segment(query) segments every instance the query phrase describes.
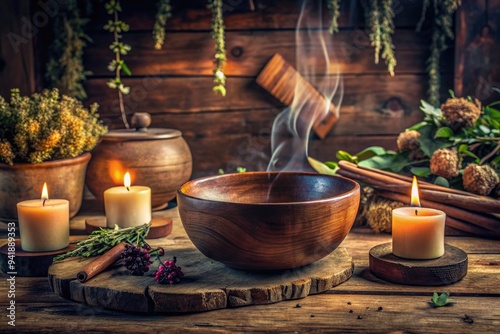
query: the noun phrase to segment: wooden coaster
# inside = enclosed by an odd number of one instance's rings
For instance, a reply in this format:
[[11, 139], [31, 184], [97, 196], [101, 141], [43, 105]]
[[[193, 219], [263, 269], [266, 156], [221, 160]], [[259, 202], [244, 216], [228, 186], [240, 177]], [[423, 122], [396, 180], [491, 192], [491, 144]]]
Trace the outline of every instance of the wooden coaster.
[[412, 285], [433, 286], [450, 284], [458, 281], [467, 275], [468, 261], [467, 255], [463, 250], [445, 243], [445, 252], [443, 256], [437, 259], [429, 260], [413, 260], [401, 258], [392, 254], [392, 243], [385, 243], [372, 248], [369, 253], [369, 264], [371, 272], [376, 276], [384, 280], [399, 284]]
[[[15, 253], [9, 257], [8, 244], [6, 244], [0, 248], [0, 267], [3, 272], [9, 275], [28, 277], [40, 277], [47, 276], [48, 272], [48, 268], [52, 265], [54, 257], [58, 255], [69, 251], [75, 249], [76, 245], [70, 244], [65, 248], [60, 250], [44, 252], [27, 252], [21, 249], [21, 240], [15, 240]], [[14, 268], [10, 267], [8, 260], [14, 260]]]
[[[173, 221], [171, 218], [167, 218], [153, 217], [151, 225], [150, 230], [146, 238], [153, 239], [165, 237], [169, 235], [172, 231], [173, 225]], [[95, 217], [86, 219], [85, 224], [85, 228], [87, 233], [89, 234], [96, 230], [100, 228], [106, 228], [106, 217]]]

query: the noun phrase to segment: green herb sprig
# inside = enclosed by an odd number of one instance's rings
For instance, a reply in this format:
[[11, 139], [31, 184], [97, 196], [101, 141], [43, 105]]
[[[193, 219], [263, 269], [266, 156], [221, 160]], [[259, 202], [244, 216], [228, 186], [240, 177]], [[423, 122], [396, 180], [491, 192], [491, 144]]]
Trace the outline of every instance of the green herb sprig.
[[461, 4], [461, 0], [432, 0], [432, 6], [431, 5], [431, 0], [424, 0], [422, 10], [421, 18], [417, 25], [417, 31], [421, 30], [425, 18], [425, 14], [429, 6], [433, 8], [433, 16], [434, 20], [433, 24], [432, 41], [430, 47], [430, 54], [427, 60], [427, 70], [429, 77], [428, 99], [431, 104], [435, 106], [439, 105], [440, 88], [441, 84], [440, 67], [439, 65], [442, 52], [448, 48], [447, 39], [454, 39], [453, 26], [453, 16], [455, 12]]
[[449, 299], [449, 292], [446, 292], [446, 291], [439, 295], [438, 293], [434, 292], [431, 301], [434, 307], [438, 307], [447, 306], [451, 305], [455, 303], [455, 301], [451, 299]]
[[226, 61], [225, 39], [223, 13], [222, 9], [223, 5], [222, 0], [209, 0], [208, 7], [211, 10], [212, 18], [211, 24], [212, 28], [212, 37], [215, 43], [214, 68], [214, 84], [213, 91], [223, 96], [226, 96], [226, 89], [225, 85], [226, 81], [226, 77], [224, 73], [224, 68]]
[[157, 3], [157, 13], [155, 19], [155, 23], [153, 29], [153, 35], [154, 47], [156, 50], [160, 50], [164, 44], [165, 36], [165, 26], [168, 19], [172, 16], [171, 9], [170, 0], [159, 0]]
[[116, 245], [122, 242], [142, 247], [150, 247], [145, 240], [145, 238], [150, 229], [151, 223], [121, 229], [117, 226], [113, 229], [107, 229], [101, 228], [98, 230], [92, 232], [87, 239], [76, 242], [77, 247], [73, 250], [55, 257], [53, 261], [59, 261], [74, 256], [91, 257], [103, 254], [104, 253]]
[[328, 0], [327, 2], [327, 6], [330, 12], [331, 17], [331, 21], [329, 29], [330, 34], [338, 33], [339, 29], [338, 20], [340, 16], [340, 4], [341, 0]]
[[107, 13], [113, 17], [113, 20], [109, 20], [107, 24], [103, 28], [108, 31], [113, 33], [113, 41], [109, 47], [115, 55], [115, 59], [110, 62], [108, 66], [108, 70], [115, 73], [115, 78], [107, 82], [108, 87], [118, 90], [119, 104], [120, 111], [125, 128], [129, 129], [129, 125], [126, 116], [123, 99], [123, 95], [129, 94], [130, 90], [130, 87], [126, 87], [121, 80], [121, 71], [128, 75], [132, 75], [130, 70], [121, 57], [127, 55], [131, 49], [130, 45], [121, 42], [122, 37], [121, 33], [129, 30], [129, 25], [119, 19], [118, 15], [122, 10], [119, 0], [111, 0], [104, 5], [105, 6]]
[[88, 42], [92, 42], [92, 40], [88, 35], [84, 33], [84, 26], [89, 20], [81, 17], [76, 0], [70, 0], [60, 5], [60, 9], [54, 19], [54, 40], [49, 47], [49, 59], [46, 65], [46, 69], [45, 78], [48, 80], [51, 87], [58, 88], [64, 94], [81, 100], [86, 98], [87, 96], [83, 83], [91, 72], [85, 70], [83, 63], [83, 51]]
[[394, 22], [393, 24], [394, 13], [392, 9], [393, 0], [375, 0], [371, 1], [365, 0], [363, 3], [367, 23], [370, 28], [370, 32], [369, 36], [371, 43], [375, 50], [375, 59], [374, 61], [377, 65], [380, 57], [385, 60], [389, 73], [394, 77], [394, 70], [397, 62], [394, 52], [394, 46], [392, 42], [392, 36], [394, 32]]

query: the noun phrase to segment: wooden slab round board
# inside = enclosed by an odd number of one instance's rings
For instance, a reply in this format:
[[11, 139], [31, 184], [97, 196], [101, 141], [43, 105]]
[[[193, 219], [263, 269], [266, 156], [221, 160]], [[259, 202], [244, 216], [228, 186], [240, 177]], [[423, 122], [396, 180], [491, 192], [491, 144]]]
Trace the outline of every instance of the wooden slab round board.
[[83, 284], [76, 279], [77, 272], [94, 259], [69, 258], [53, 264], [49, 269], [49, 283], [54, 291], [64, 297], [93, 306], [129, 312], [152, 313], [178, 313], [197, 312], [249, 305], [274, 303], [286, 300], [303, 298], [311, 294], [321, 293], [348, 280], [353, 273], [354, 265], [351, 257], [345, 248], [339, 248], [325, 258], [307, 266], [291, 270], [272, 272], [256, 272], [234, 269], [205, 257], [190, 243], [169, 244], [165, 247], [166, 253], [163, 260], [176, 256], [178, 265], [182, 267], [185, 276], [180, 284], [170, 285], [158, 285], [152, 276], [131, 276], [124, 267], [115, 267], [103, 272]]
[[435, 286], [450, 284], [458, 281], [466, 276], [468, 267], [468, 256], [463, 250], [445, 243], [445, 252], [443, 256], [437, 259], [427, 260], [413, 260], [400, 258], [392, 254], [392, 243], [385, 243], [372, 248], [369, 253], [369, 263], [371, 272], [376, 276], [383, 279], [394, 283], [410, 285]]

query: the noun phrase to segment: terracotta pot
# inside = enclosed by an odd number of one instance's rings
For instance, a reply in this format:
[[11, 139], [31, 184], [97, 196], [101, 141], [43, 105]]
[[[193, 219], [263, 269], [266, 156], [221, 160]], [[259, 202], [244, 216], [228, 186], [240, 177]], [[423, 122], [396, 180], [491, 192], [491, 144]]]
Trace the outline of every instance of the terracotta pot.
[[92, 152], [93, 156], [87, 169], [86, 182], [88, 188], [99, 201], [103, 203], [103, 191], [111, 187], [123, 185], [124, 174], [128, 171], [131, 176], [131, 184], [151, 187], [153, 211], [167, 206], [167, 202], [175, 198], [177, 188], [190, 178], [192, 170], [192, 156], [188, 145], [179, 130], [160, 128], [153, 128], [149, 129], [142, 127], [137, 129], [130, 129], [114, 130], [105, 135], [99, 145]]
[[0, 163], [0, 220], [9, 221], [17, 221], [17, 203], [24, 200], [40, 198], [44, 181], [47, 182], [49, 193], [49, 198], [67, 199], [69, 201], [70, 217], [74, 217], [80, 209], [82, 201], [83, 195], [86, 168], [91, 157], [91, 153], [86, 153], [78, 157], [70, 159], [51, 161], [35, 164], [23, 163], [15, 164], [12, 166]]

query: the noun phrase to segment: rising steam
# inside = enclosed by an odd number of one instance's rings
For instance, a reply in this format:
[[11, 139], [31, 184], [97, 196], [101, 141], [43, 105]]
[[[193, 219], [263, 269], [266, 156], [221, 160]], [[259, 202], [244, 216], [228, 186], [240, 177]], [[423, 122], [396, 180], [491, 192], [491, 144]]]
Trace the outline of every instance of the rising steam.
[[343, 84], [333, 49], [334, 37], [329, 34], [328, 27], [322, 27], [322, 0], [304, 0], [302, 6], [296, 29], [296, 68], [300, 74], [322, 94], [328, 103], [322, 103], [326, 108], [318, 108], [314, 105], [320, 102], [307, 98], [305, 93], [306, 89], [300, 80], [296, 80], [294, 98], [292, 104], [281, 112], [274, 120], [271, 136], [271, 146], [272, 154], [267, 171], [294, 171], [308, 169], [307, 159], [308, 155], [308, 144], [313, 126], [318, 120], [322, 120], [330, 110], [329, 103], [333, 103], [337, 119], [343, 95]]

